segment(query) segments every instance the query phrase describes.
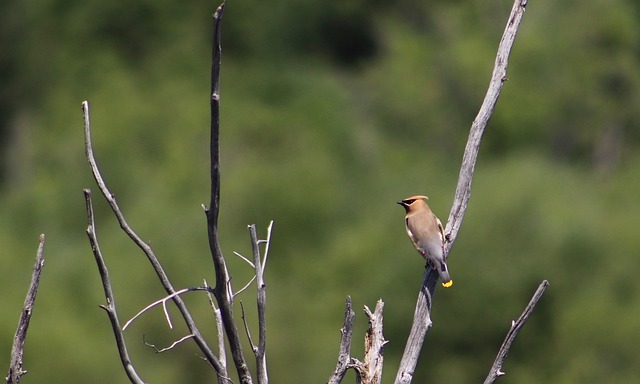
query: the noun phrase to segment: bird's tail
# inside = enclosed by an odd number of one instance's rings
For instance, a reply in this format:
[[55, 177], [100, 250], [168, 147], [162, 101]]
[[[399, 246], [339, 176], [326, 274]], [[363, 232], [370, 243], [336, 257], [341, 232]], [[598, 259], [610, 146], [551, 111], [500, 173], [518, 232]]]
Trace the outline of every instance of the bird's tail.
[[447, 266], [445, 262], [441, 262], [438, 271], [441, 281], [443, 287], [448, 288], [452, 286], [453, 285], [453, 281], [450, 276], [448, 270]]

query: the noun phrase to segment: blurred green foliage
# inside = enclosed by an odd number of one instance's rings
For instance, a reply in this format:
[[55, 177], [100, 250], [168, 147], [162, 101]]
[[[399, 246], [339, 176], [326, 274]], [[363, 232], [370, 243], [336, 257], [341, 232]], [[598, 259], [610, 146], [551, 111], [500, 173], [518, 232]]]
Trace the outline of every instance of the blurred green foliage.
[[[232, 252], [251, 253], [246, 225], [256, 223], [263, 237], [270, 219], [275, 219], [271, 256], [267, 269], [270, 376], [274, 382], [325, 381], [335, 365], [345, 296], [352, 295], [355, 309], [385, 299], [385, 382], [392, 381], [409, 327], [424, 266], [405, 236], [398, 199], [421, 192], [430, 196], [433, 210], [445, 221], [451, 203], [467, 132], [484, 95], [500, 35], [511, 7], [511, 1], [356, 1], [329, 3], [320, 0], [229, 1], [223, 23], [222, 112], [222, 190], [220, 230], [235, 288], [242, 287], [252, 273]], [[125, 320], [164, 293], [143, 256], [121, 232], [106, 204], [100, 199], [84, 158], [80, 101], [91, 101], [94, 145], [99, 166], [132, 226], [152, 245], [178, 288], [214, 281], [201, 203], [208, 202], [208, 107], [211, 15], [218, 4], [202, 1], [137, 0], [133, 1], [10, 0], [0, 3], [0, 207], [0, 277], [4, 311], [0, 315], [0, 361], [8, 362], [11, 342], [30, 275], [39, 233], [46, 233], [45, 268], [26, 347], [24, 382], [125, 383], [107, 318], [97, 305], [104, 301], [97, 271], [84, 232], [86, 225], [82, 188], [94, 188], [98, 234], [112, 276], [120, 317]], [[559, 2], [530, 1], [510, 62], [509, 77], [485, 137], [467, 215], [449, 262], [456, 286], [437, 292], [431, 329], [414, 382], [479, 382], [486, 374], [512, 319], [517, 317], [542, 279], [552, 283], [506, 360], [504, 383], [575, 382], [637, 383], [640, 305], [638, 217], [640, 90], [640, 8], [634, 0], [575, 0]], [[159, 309], [144, 316], [126, 334], [135, 364], [148, 382], [211, 382], [214, 376], [190, 343], [184, 343], [171, 352], [155, 355], [141, 340], [164, 346], [186, 334], [183, 325], [169, 331]], [[204, 295], [186, 296], [203, 332], [214, 341], [213, 319]], [[361, 357], [365, 316], [358, 310], [353, 355]], [[241, 296], [252, 320], [254, 298], [249, 291]]]

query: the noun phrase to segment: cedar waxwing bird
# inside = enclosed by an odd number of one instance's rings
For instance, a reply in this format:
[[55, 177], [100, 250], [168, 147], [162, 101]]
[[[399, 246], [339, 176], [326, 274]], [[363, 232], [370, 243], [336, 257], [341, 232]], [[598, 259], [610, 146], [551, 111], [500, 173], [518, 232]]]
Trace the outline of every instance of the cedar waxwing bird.
[[396, 202], [404, 207], [406, 211], [405, 222], [407, 234], [418, 252], [425, 258], [427, 263], [438, 272], [443, 286], [448, 288], [452, 286], [453, 282], [449, 274], [444, 255], [444, 232], [443, 227], [439, 219], [435, 215], [425, 201], [429, 198], [425, 196], [417, 195]]

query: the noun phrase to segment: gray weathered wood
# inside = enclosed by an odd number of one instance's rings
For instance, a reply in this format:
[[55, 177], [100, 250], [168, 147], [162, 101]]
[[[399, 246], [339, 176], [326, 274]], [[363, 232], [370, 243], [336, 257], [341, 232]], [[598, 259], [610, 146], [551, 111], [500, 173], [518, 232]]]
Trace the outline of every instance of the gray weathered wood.
[[45, 235], [41, 234], [39, 240], [39, 245], [36, 254], [36, 260], [33, 270], [31, 282], [26, 296], [22, 311], [16, 331], [12, 347], [9, 370], [6, 379], [8, 384], [18, 384], [22, 376], [28, 372], [23, 369], [23, 356], [27, 333], [31, 317], [33, 313], [36, 298], [40, 280], [41, 272], [44, 265], [43, 253], [45, 240]]
[[[445, 255], [448, 256], [459, 230], [466, 211], [471, 194], [471, 186], [482, 136], [493, 112], [506, 77], [508, 58], [527, 4], [528, 0], [515, 0], [512, 10], [499, 45], [493, 71], [487, 92], [481, 107], [472, 124], [467, 144], [464, 153], [454, 200], [445, 229]], [[395, 384], [406, 384], [411, 382], [420, 352], [427, 332], [431, 325], [431, 321], [429, 316], [432, 298], [435, 292], [437, 273], [428, 267], [424, 274], [422, 286], [417, 301], [412, 327], [395, 380]]]

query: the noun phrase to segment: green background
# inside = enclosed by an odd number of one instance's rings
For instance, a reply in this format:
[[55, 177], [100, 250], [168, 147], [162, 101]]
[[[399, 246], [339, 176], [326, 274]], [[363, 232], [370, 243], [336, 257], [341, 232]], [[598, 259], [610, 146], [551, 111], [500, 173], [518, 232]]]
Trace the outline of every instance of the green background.
[[[336, 363], [345, 296], [351, 295], [357, 314], [352, 355], [361, 358], [366, 319], [361, 307], [385, 300], [385, 383], [392, 383], [408, 332], [424, 266], [403, 231], [403, 211], [394, 201], [415, 194], [427, 194], [434, 211], [445, 221], [451, 204], [467, 132], [486, 92], [497, 45], [512, 5], [511, 1], [414, 1], [230, 0], [223, 21], [221, 148], [222, 176], [220, 223], [221, 244], [237, 289], [252, 275], [249, 267], [231, 252], [251, 253], [246, 224], [255, 223], [262, 238], [271, 219], [276, 220], [267, 272], [269, 368], [273, 383], [326, 382]], [[0, 3], [0, 298], [0, 360], [8, 367], [11, 343], [29, 281], [39, 233], [46, 233], [45, 266], [26, 345], [24, 383], [126, 383], [106, 315], [98, 306], [105, 301], [87, 238], [83, 188], [94, 189], [98, 236], [112, 276], [119, 313], [123, 321], [164, 294], [147, 261], [123, 233], [95, 187], [84, 156], [80, 102], [90, 100], [96, 160], [132, 227], [152, 246], [177, 288], [214, 280], [201, 204], [209, 201], [208, 156], [211, 16], [218, 4], [204, 1], [137, 0], [133, 1], [9, 0]], [[469, 383], [484, 380], [504, 336], [543, 278], [551, 284], [511, 351], [501, 383], [580, 382], [636, 383], [640, 375], [639, 203], [640, 161], [640, 3], [634, 0], [530, 1], [512, 53], [507, 81], [481, 147], [469, 208], [449, 261], [455, 287], [437, 292], [432, 315], [433, 321], [413, 382]], [[162, 348], [187, 333], [173, 310], [175, 329], [169, 330], [159, 308], [144, 315], [126, 333], [134, 364], [147, 382], [214, 382], [214, 375], [190, 342], [161, 355], [142, 345], [142, 337]], [[215, 344], [212, 313], [202, 292], [185, 296], [204, 334]], [[255, 335], [255, 295], [249, 290], [241, 295]]]

